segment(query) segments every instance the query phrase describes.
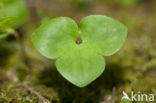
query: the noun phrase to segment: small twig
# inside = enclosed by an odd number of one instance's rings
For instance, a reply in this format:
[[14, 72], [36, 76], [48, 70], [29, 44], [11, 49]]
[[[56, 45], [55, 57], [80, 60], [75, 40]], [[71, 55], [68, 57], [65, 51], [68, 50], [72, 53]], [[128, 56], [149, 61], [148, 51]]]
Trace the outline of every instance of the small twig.
[[20, 83], [14, 87], [11, 88], [9, 92], [10, 94], [12, 90], [17, 88], [22, 87], [28, 91], [32, 94], [38, 97], [39, 100], [38, 103], [53, 103], [51, 102], [47, 99], [41, 95], [36, 91], [32, 88], [28, 86], [21, 83]]
[[13, 35], [16, 39], [20, 46], [24, 60], [25, 63], [28, 68], [31, 69], [32, 68], [29, 58], [26, 54], [25, 47], [23, 44], [17, 31], [14, 30], [13, 34], [12, 32]]
[[31, 85], [31, 78], [30, 73], [31, 75], [32, 66], [30, 62], [30, 60], [26, 53], [25, 47], [21, 40], [21, 39], [17, 31], [14, 30], [12, 33], [12, 34], [16, 39], [20, 46], [20, 47], [22, 54], [22, 55], [24, 59], [25, 65], [27, 66], [29, 73], [27, 76], [28, 85]]
[[32, 88], [27, 86], [24, 86], [25, 88], [33, 94], [37, 96], [39, 99], [39, 103], [52, 103], [50, 101], [42, 96], [36, 91]]
[[115, 90], [116, 92], [115, 86], [112, 91], [112, 94], [111, 99], [114, 100]]
[[[25, 46], [23, 44], [17, 31], [15, 31], [12, 33], [13, 35], [16, 39], [20, 46], [24, 60], [25, 64], [29, 69], [29, 72], [32, 68], [32, 66], [30, 62], [29, 58], [26, 53], [25, 48]], [[32, 88], [28, 86], [20, 84], [19, 86], [23, 86], [25, 88], [33, 94], [37, 96], [39, 99], [39, 103], [52, 103], [50, 101], [42, 96], [36, 91]], [[28, 75], [28, 81], [30, 85], [30, 75]]]
[[[17, 31], [14, 30], [13, 34], [12, 32], [13, 35], [16, 39], [20, 46], [24, 60], [25, 64], [29, 69], [29, 72], [32, 68], [29, 58], [26, 53], [25, 48], [25, 46], [23, 44]], [[52, 103], [50, 101], [42, 96], [36, 91], [32, 88], [26, 85], [24, 85], [20, 83], [19, 86], [23, 86], [25, 88], [33, 94], [37, 96], [39, 99], [39, 103]], [[28, 81], [30, 85], [30, 75], [28, 75]]]

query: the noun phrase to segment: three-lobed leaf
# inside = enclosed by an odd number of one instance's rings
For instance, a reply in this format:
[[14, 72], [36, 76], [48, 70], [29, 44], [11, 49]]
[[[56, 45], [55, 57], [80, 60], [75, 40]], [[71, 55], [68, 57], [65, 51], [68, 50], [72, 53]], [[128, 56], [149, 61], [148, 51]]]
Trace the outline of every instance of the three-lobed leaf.
[[[69, 81], [74, 84], [80, 87], [83, 87], [87, 85], [93, 81], [98, 77], [101, 75], [104, 70], [105, 66], [105, 61], [103, 57], [104, 56], [106, 56], [114, 54], [122, 45], [126, 37], [127, 32], [127, 28], [124, 25], [117, 21], [111, 18], [101, 15], [92, 15], [84, 18], [80, 23], [79, 28], [77, 25], [72, 19], [65, 17], [61, 17], [53, 19], [42, 25], [36, 30], [32, 36], [32, 41], [34, 45], [41, 54], [48, 58], [54, 59], [58, 59], [56, 61], [56, 66], [61, 75]], [[79, 36], [80, 36], [82, 40], [82, 44], [77, 44], [76, 41]]]

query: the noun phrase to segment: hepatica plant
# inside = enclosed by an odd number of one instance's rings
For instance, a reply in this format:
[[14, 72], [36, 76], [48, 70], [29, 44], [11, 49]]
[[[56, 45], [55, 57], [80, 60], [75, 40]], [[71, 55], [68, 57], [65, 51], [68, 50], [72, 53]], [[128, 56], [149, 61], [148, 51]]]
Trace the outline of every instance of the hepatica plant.
[[88, 16], [81, 20], [79, 27], [71, 18], [65, 17], [60, 17], [53, 19], [42, 25], [33, 33], [32, 37], [32, 41], [34, 45], [41, 54], [46, 57], [52, 59], [56, 59], [56, 65], [57, 69], [62, 76], [75, 85], [79, 87], [83, 87], [87, 85], [93, 81], [101, 75], [104, 70], [105, 66], [105, 61], [103, 57], [104, 56], [108, 56], [113, 54], [119, 50], [126, 38], [127, 32], [127, 28], [122, 24], [120, 22], [108, 17], [101, 15], [90, 15], [92, 16]]

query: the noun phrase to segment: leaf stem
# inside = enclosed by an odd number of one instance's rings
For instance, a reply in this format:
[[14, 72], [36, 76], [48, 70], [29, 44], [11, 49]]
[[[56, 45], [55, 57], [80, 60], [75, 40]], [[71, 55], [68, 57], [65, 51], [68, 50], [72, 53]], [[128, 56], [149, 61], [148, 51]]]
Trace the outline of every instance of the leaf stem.
[[32, 64], [31, 66], [30, 60], [26, 53], [24, 44], [23, 44], [19, 35], [17, 31], [14, 30], [12, 34], [16, 39], [20, 46], [21, 51], [24, 59], [25, 65], [30, 69], [32, 69]]
[[29, 85], [31, 85], [31, 77], [30, 73], [31, 75], [32, 66], [29, 58], [26, 53], [25, 47], [20, 37], [18, 32], [14, 30], [13, 30], [11, 34], [14, 36], [19, 44], [22, 54], [26, 67], [27, 66], [29, 74], [28, 73], [27, 80]]

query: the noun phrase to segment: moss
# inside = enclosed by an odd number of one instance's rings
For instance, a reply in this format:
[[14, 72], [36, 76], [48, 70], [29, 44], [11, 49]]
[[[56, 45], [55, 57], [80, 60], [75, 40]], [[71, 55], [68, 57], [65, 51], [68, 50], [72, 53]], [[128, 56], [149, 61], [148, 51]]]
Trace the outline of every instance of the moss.
[[88, 103], [99, 102], [103, 97], [105, 95], [108, 93], [109, 94], [111, 94], [113, 87], [117, 87], [121, 84], [125, 82], [127, 82], [122, 77], [124, 70], [123, 72], [123, 68], [120, 67], [116, 64], [110, 64], [110, 66], [106, 67], [106, 69], [104, 73], [96, 80], [92, 83], [86, 87], [82, 88], [79, 88], [73, 85], [63, 78], [57, 71], [55, 67], [53, 68], [46, 69], [42, 71], [41, 72], [39, 75], [39, 83], [42, 84], [46, 85], [48, 87], [52, 87], [56, 90], [57, 90], [59, 98], [60, 98], [61, 103], [67, 103], [71, 102], [76, 103], [82, 103], [80, 102]]
[[[40, 97], [31, 91], [27, 88], [18, 84], [19, 83], [13, 83], [11, 84], [1, 85], [0, 88], [1, 86], [0, 94], [1, 92], [0, 97], [0, 103], [38, 103], [42, 101]], [[57, 102], [58, 103], [59, 100], [58, 99], [56, 93], [52, 88], [48, 88], [44, 86], [39, 85], [41, 86], [34, 86], [36, 87], [32, 89], [36, 92], [36, 89], [38, 94], [39, 94], [48, 100], [52, 102], [53, 101]], [[31, 88], [33, 87], [28, 87]]]

